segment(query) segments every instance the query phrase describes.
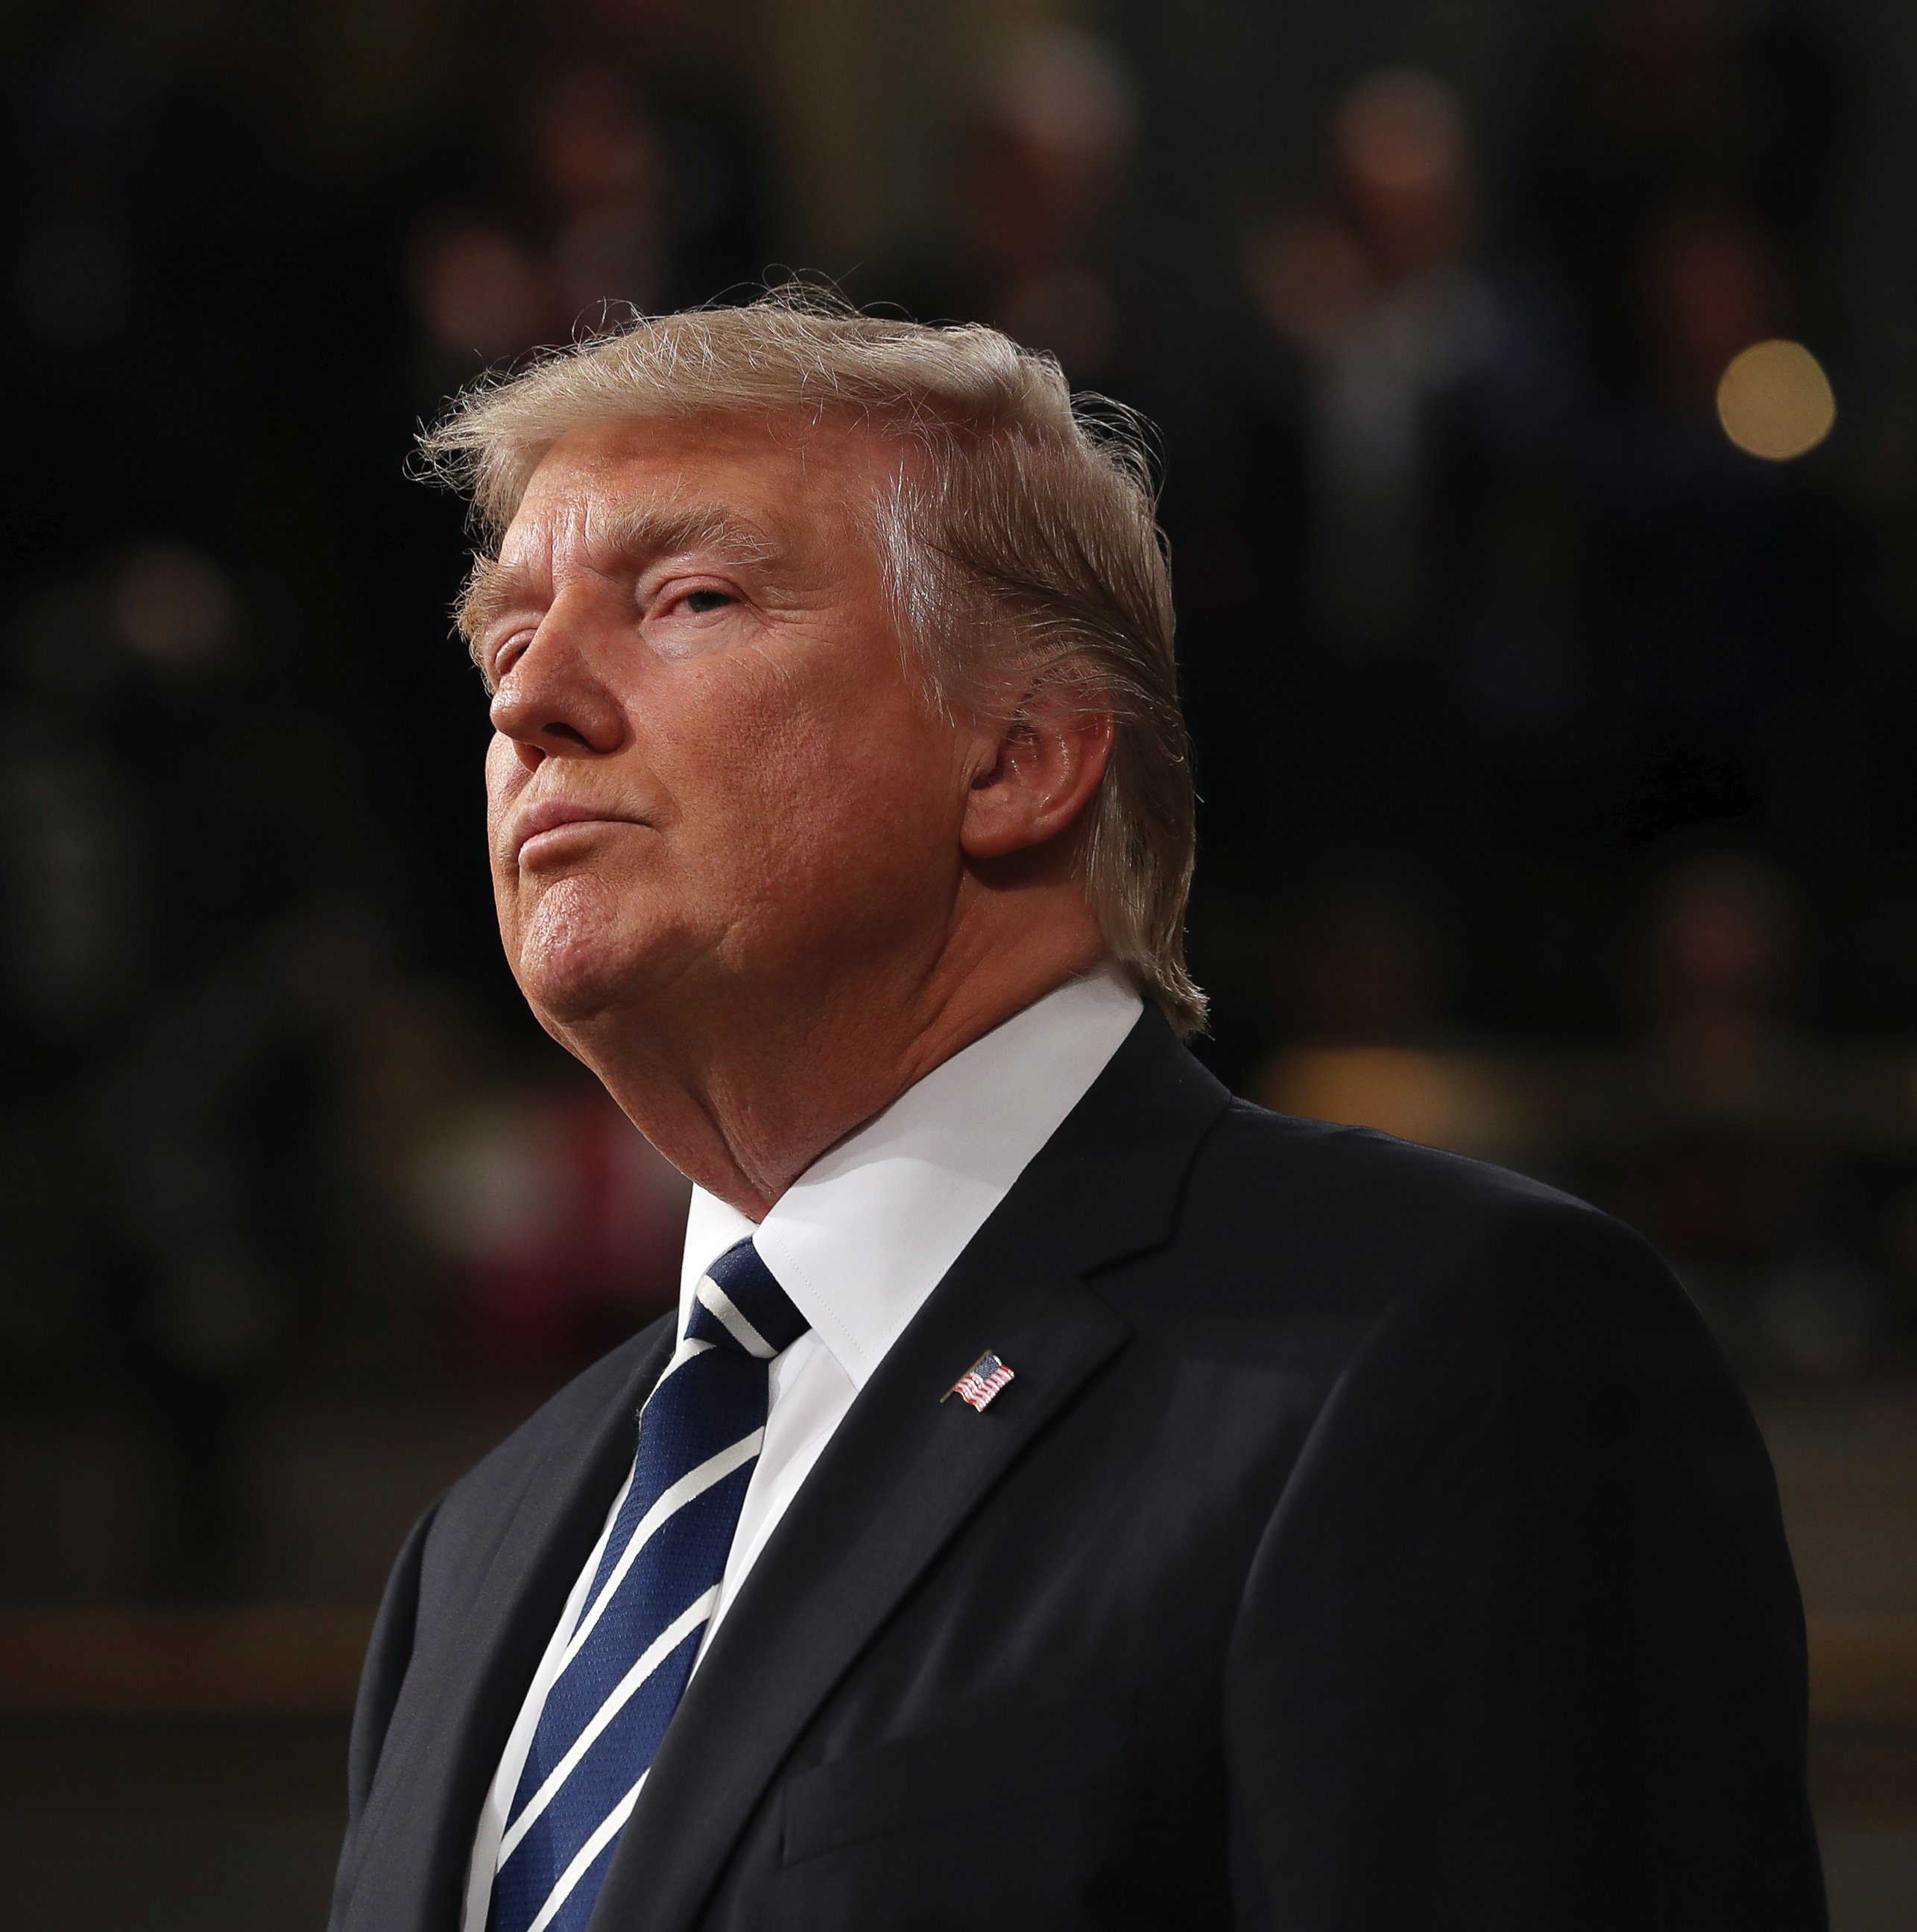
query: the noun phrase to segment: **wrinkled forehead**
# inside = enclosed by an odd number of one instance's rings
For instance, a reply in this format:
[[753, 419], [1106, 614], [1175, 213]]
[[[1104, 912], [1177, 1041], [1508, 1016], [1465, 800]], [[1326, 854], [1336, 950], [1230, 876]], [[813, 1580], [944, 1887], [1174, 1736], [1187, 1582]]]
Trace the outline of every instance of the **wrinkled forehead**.
[[710, 527], [713, 535], [755, 531], [757, 547], [802, 552], [819, 542], [837, 542], [867, 529], [878, 496], [898, 476], [905, 454], [897, 440], [856, 419], [784, 412], [753, 412], [584, 423], [564, 433], [538, 458], [501, 538], [497, 554], [508, 562], [530, 546], [548, 548], [561, 533], [594, 548], [630, 549], [635, 532]]

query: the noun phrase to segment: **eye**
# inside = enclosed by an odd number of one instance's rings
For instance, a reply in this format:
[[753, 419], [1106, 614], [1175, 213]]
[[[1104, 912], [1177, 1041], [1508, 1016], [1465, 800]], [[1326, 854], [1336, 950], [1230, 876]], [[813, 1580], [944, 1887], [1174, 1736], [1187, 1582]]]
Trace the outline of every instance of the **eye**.
[[729, 593], [714, 589], [698, 589], [688, 592], [682, 600], [684, 608], [692, 615], [705, 614], [732, 604], [736, 601]]
[[515, 633], [506, 638], [492, 654], [489, 668], [490, 681], [495, 686], [506, 676], [531, 640], [534, 632], [529, 629]]

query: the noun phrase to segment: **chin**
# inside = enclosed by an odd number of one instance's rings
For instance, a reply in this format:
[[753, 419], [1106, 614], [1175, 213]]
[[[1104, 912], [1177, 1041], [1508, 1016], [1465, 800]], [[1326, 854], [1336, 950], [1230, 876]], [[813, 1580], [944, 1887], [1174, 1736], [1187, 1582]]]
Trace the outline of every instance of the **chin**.
[[597, 881], [573, 878], [543, 893], [514, 944], [515, 978], [536, 1012], [550, 1030], [568, 1030], [589, 1024], [616, 1006], [629, 1004], [664, 974], [664, 956], [674, 950], [662, 933], [632, 918], [630, 910]]

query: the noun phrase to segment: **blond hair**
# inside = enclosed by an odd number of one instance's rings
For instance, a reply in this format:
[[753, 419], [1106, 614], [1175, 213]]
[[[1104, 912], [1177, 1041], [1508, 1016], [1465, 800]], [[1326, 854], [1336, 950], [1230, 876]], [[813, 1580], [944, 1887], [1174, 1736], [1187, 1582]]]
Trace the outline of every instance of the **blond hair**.
[[1101, 398], [1073, 398], [1057, 362], [980, 325], [932, 326], [861, 314], [817, 292], [784, 289], [746, 304], [644, 318], [548, 353], [519, 373], [489, 377], [459, 397], [421, 440], [429, 472], [470, 494], [485, 542], [496, 546], [540, 460], [566, 432], [591, 422], [754, 412], [846, 416], [902, 447], [902, 462], [872, 512], [872, 526], [898, 629], [940, 704], [976, 703], [998, 664], [1076, 682], [1115, 720], [1112, 759], [1090, 808], [1082, 861], [1087, 896], [1112, 958], [1184, 1034], [1202, 1027], [1207, 1004], [1184, 964], [1184, 924], [1194, 856], [1194, 798], [1175, 677], [1170, 583], [1139, 419]]

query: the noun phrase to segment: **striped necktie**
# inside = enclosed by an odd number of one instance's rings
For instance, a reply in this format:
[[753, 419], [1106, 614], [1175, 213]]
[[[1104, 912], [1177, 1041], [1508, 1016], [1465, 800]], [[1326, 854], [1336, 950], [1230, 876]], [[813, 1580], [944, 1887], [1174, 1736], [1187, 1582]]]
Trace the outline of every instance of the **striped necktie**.
[[769, 1363], [808, 1328], [747, 1238], [724, 1252], [699, 1283], [680, 1352], [643, 1408], [634, 1468], [581, 1612], [546, 1697], [501, 1842], [488, 1932], [574, 1932], [586, 1924], [612, 1856], [684, 1688], [715, 1604], [748, 1484], [764, 1440], [769, 1401]]

